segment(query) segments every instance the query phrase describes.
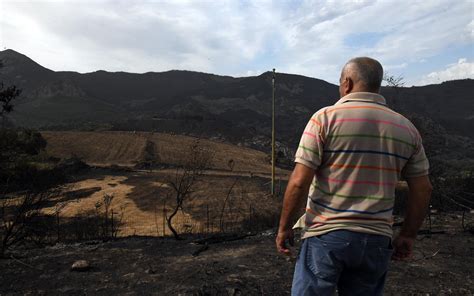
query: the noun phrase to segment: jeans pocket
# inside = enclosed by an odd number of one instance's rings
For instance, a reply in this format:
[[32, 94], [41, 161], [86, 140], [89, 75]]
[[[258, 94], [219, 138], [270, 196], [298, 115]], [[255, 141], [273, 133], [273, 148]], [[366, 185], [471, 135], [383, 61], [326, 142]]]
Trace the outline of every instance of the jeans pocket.
[[310, 237], [308, 240], [306, 259], [306, 265], [316, 277], [331, 280], [337, 280], [338, 275], [342, 267], [342, 259], [346, 249], [349, 245], [349, 242], [333, 241], [327, 239], [323, 240], [317, 237]]

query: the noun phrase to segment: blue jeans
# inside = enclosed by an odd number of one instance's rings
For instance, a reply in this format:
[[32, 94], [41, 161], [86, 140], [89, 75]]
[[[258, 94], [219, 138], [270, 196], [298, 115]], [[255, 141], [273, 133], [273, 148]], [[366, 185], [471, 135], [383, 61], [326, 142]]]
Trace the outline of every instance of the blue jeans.
[[292, 295], [298, 296], [303, 295], [335, 295], [336, 286], [340, 295], [382, 295], [389, 262], [393, 251], [390, 238], [386, 236], [354, 232], [345, 230], [338, 230], [316, 237], [311, 237], [303, 240], [295, 267], [292, 289]]

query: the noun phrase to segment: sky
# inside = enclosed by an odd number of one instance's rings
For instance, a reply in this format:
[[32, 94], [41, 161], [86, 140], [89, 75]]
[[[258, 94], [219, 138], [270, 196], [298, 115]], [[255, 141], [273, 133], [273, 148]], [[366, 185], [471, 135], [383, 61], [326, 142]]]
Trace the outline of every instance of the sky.
[[276, 67], [277, 72], [297, 74], [317, 78], [337, 85], [341, 69], [348, 60], [357, 56], [370, 56], [380, 61], [388, 75], [404, 78], [405, 86], [433, 84], [455, 79], [474, 78], [474, 0], [426, 0], [308, 1], [300, 0], [208, 1], [204, 0], [186, 1], [176, 0], [158, 1], [118, 0], [113, 1], [97, 0], [43, 1], [0, 0], [0, 49], [12, 49], [26, 55], [45, 67], [57, 71], [77, 71], [83, 73], [99, 70], [141, 73], [166, 71], [174, 69], [197, 71], [237, 77], [259, 75]]

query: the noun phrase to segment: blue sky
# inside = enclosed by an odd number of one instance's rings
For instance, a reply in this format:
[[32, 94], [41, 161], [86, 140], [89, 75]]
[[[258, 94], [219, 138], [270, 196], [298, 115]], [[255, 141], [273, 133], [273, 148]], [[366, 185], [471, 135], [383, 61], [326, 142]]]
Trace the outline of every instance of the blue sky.
[[252, 76], [276, 68], [278, 72], [292, 73], [318, 78], [336, 84], [342, 67], [347, 60], [355, 56], [370, 56], [380, 60], [388, 74], [405, 77], [406, 86], [439, 83], [451, 79], [474, 78], [474, 0], [439, 1], [435, 0], [413, 1], [374, 0], [364, 1], [287, 1], [283, 0], [267, 1], [142, 1], [132, 0], [42, 1], [0, 0], [0, 47], [13, 49], [25, 54], [44, 66], [57, 71], [70, 70], [84, 73], [98, 70], [135, 72], [164, 71], [174, 69], [191, 70], [233, 76]]

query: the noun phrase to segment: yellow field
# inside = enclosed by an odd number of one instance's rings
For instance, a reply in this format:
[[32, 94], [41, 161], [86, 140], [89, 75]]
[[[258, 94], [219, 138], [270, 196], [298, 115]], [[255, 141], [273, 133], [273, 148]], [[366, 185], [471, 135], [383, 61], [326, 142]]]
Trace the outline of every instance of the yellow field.
[[[276, 216], [282, 199], [269, 197], [269, 175], [271, 167], [265, 153], [250, 149], [201, 139], [199, 143], [213, 153], [213, 161], [212, 166], [201, 179], [190, 198], [174, 220], [180, 232], [218, 231], [223, 220], [225, 229], [236, 227], [244, 221], [250, 223], [262, 216]], [[121, 171], [105, 168], [99, 168], [75, 177], [76, 181], [69, 183], [67, 191], [58, 201], [69, 201], [61, 212], [61, 216], [67, 218], [95, 210], [95, 205], [103, 199], [104, 194], [113, 194], [112, 209], [117, 216], [123, 215], [123, 227], [119, 235], [163, 235], [163, 216], [169, 214], [174, 204], [174, 198], [166, 184], [168, 179], [177, 172], [172, 168], [149, 171], [142, 170], [128, 171]], [[48, 144], [46, 149], [48, 154], [60, 158], [67, 158], [74, 155], [91, 165], [106, 167], [112, 165], [133, 166], [144, 159], [147, 142], [153, 142], [153, 156], [157, 162], [170, 165], [180, 164], [189, 146], [197, 139], [185, 136], [149, 133], [111, 132], [42, 132], [43, 137], [47, 140]], [[289, 171], [278, 169], [277, 174], [283, 181], [288, 178]], [[235, 165], [231, 172], [227, 162], [232, 159]], [[234, 183], [234, 187], [229, 195], [229, 190]], [[165, 229], [167, 235], [171, 234], [169, 230]]]
[[[189, 146], [193, 144], [196, 138], [187, 136], [145, 132], [51, 132], [45, 131], [41, 133], [48, 143], [46, 149], [48, 154], [61, 158], [66, 158], [75, 155], [90, 165], [109, 165], [113, 164], [127, 166], [132, 166], [144, 159], [146, 145], [149, 140], [154, 146], [153, 152], [155, 160], [164, 164], [175, 165], [180, 163]], [[212, 168], [219, 170], [229, 170], [228, 162], [233, 159], [234, 165], [233, 171], [261, 173], [270, 172], [271, 166], [266, 154], [260, 151], [224, 143], [201, 139], [199, 144], [213, 153], [213, 159]]]

